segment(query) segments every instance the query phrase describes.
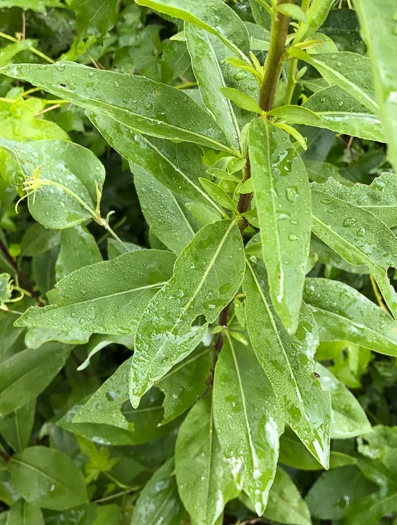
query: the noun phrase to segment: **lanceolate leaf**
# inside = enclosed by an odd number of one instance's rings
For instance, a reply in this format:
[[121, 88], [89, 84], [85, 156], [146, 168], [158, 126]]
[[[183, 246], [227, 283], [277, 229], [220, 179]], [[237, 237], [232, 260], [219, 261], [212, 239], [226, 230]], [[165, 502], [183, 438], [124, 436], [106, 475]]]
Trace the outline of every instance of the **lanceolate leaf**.
[[250, 49], [248, 33], [243, 22], [234, 11], [221, 0], [204, 0], [197, 2], [194, 0], [137, 0], [137, 4], [149, 7], [158, 11], [194, 24], [217, 36], [238, 56], [245, 58], [248, 54]]
[[134, 183], [139, 199], [141, 208], [147, 222], [151, 229], [151, 232], [172, 251], [179, 254], [192, 239], [197, 231], [201, 227], [201, 223], [191, 214], [185, 204], [189, 201], [181, 196], [175, 194], [166, 188], [153, 177], [144, 169], [137, 167], [132, 167], [134, 178]]
[[222, 448], [227, 456], [242, 463], [244, 475], [243, 481], [245, 490], [253, 503], [258, 515], [262, 515], [265, 509], [270, 489], [275, 476], [278, 457], [279, 441], [279, 436], [283, 432], [284, 426], [277, 402], [269, 382], [252, 350], [232, 340], [228, 336], [216, 365], [214, 384], [214, 417], [216, 429]]
[[304, 300], [311, 307], [318, 326], [320, 341], [326, 342], [337, 341], [349, 341], [382, 354], [397, 356], [397, 322], [383, 310], [358, 291], [344, 283], [327, 279], [318, 279], [308, 278], [305, 283], [304, 294]]
[[355, 0], [354, 4], [360, 21], [361, 30], [369, 51], [374, 79], [377, 99], [379, 106], [379, 115], [382, 121], [385, 136], [389, 145], [388, 156], [396, 172], [397, 170], [397, 95], [396, 89], [397, 81], [397, 68], [395, 61], [388, 59], [394, 54], [397, 44], [396, 21], [396, 5], [388, 0], [380, 0], [375, 4], [369, 0]]
[[45, 524], [43, 516], [41, 510], [38, 506], [32, 504], [22, 499], [20, 499], [10, 508], [8, 518], [6, 524], [9, 525], [28, 525], [32, 524], [39, 525], [43, 525]]
[[144, 436], [145, 431], [155, 432], [160, 427], [177, 418], [191, 406], [207, 387], [206, 380], [210, 374], [213, 358], [211, 351], [206, 347], [200, 347], [183, 361], [170, 370], [156, 385], [155, 391], [161, 390], [164, 394], [164, 399], [156, 393], [151, 394], [151, 390], [146, 396], [146, 400], [135, 410], [131, 409], [128, 398], [128, 379], [131, 366], [131, 359], [125, 361], [109, 379], [98, 389], [73, 418], [73, 423], [94, 423], [111, 425], [135, 432], [131, 439], [137, 442], [140, 434]]
[[212, 348], [200, 346], [183, 361], [170, 370], [156, 385], [165, 395], [163, 404], [164, 408], [164, 417], [162, 421], [163, 425], [179, 416], [188, 409], [207, 388], [207, 380], [210, 375], [213, 362]]
[[381, 124], [378, 116], [373, 114], [364, 106], [363, 106], [347, 93], [337, 86], [331, 86], [317, 92], [306, 101], [303, 107], [307, 108], [316, 113], [319, 118], [318, 122], [304, 122], [304, 114], [300, 120], [295, 122], [299, 124], [305, 124], [328, 129], [339, 133], [380, 142], [385, 142]]
[[47, 228], [56, 229], [67, 228], [81, 223], [91, 218], [91, 214], [67, 191], [69, 190], [88, 205], [91, 209], [95, 209], [97, 201], [96, 184], [101, 188], [105, 179], [105, 171], [103, 165], [91, 151], [76, 144], [54, 140], [31, 141], [22, 143], [0, 139], [0, 146], [14, 153], [27, 177], [31, 177], [33, 171], [39, 168], [39, 179], [50, 181], [60, 184], [63, 188], [54, 185], [44, 184], [28, 197], [29, 209], [34, 219]]
[[376, 280], [385, 300], [393, 315], [397, 315], [397, 296], [387, 277], [387, 270], [390, 266], [397, 267], [397, 238], [383, 222], [367, 210], [356, 207], [329, 194], [314, 189], [312, 193], [313, 221], [313, 230], [316, 235], [350, 263], [356, 265], [365, 264], [373, 275]]
[[102, 257], [94, 237], [83, 225], [78, 226], [64, 230], [61, 235], [61, 247], [56, 264], [56, 277], [59, 281], [73, 271], [97, 262], [102, 261]]
[[316, 366], [316, 373], [320, 375], [320, 380], [323, 390], [331, 394], [332, 413], [331, 422], [331, 436], [335, 439], [346, 439], [371, 432], [371, 426], [363, 409], [358, 401], [350, 391], [325, 367], [317, 363]]
[[202, 188], [198, 179], [207, 176], [206, 172], [207, 168], [201, 160], [202, 152], [200, 148], [192, 144], [180, 144], [151, 137], [146, 137], [138, 134], [126, 126], [105, 115], [88, 111], [88, 115], [93, 123], [100, 131], [112, 147], [117, 151], [134, 166], [138, 166], [148, 172], [167, 188], [175, 193], [199, 202], [217, 207], [215, 203], [211, 200]]
[[295, 336], [290, 336], [277, 318], [269, 299], [266, 271], [262, 266], [254, 266], [247, 262], [247, 270], [243, 289], [246, 295], [246, 310], [247, 326], [253, 348], [271, 383], [287, 422], [296, 433], [308, 449], [326, 469], [329, 462], [329, 455], [331, 407], [329, 394], [321, 391], [320, 385], [314, 374], [314, 355], [318, 342], [317, 328], [312, 314], [306, 306], [302, 305], [298, 327]]
[[184, 514], [184, 509], [179, 497], [177, 487], [174, 471], [174, 459], [170, 458], [163, 466], [156, 471], [147, 484], [137, 500], [132, 519], [131, 525], [156, 525], [160, 524], [169, 525], [179, 525]]
[[48, 509], [63, 510], [88, 502], [87, 493], [82, 473], [68, 456], [56, 449], [38, 446], [28, 448], [24, 451], [12, 457], [11, 464], [11, 475], [14, 486], [23, 497], [29, 502]]
[[18, 326], [35, 326], [51, 328], [59, 328], [63, 330], [80, 330], [99, 333], [122, 334], [130, 333], [134, 331], [145, 307], [153, 296], [171, 276], [175, 257], [172, 253], [158, 250], [138, 250], [120, 256], [110, 261], [101, 262], [75, 271], [66, 277], [55, 286], [62, 298], [58, 303], [43, 308], [31, 307], [17, 320]]
[[230, 500], [238, 496], [241, 489], [238, 485], [239, 481], [241, 464], [237, 458], [226, 458], [219, 443], [213, 420], [213, 404], [211, 395], [207, 395], [194, 406], [183, 423], [179, 431], [176, 447], [175, 462], [177, 482], [180, 496], [195, 525], [215, 525], [222, 514], [225, 504]]
[[307, 173], [303, 162], [290, 141], [287, 133], [271, 124], [268, 120], [258, 118], [253, 121], [249, 130], [249, 146], [252, 177], [261, 237], [263, 257], [267, 266], [271, 297], [277, 312], [288, 331], [293, 334], [297, 327], [306, 265], [309, 249], [311, 220], [310, 211], [310, 190]]
[[371, 65], [369, 59], [365, 56], [349, 52], [329, 53], [309, 55], [305, 52], [295, 48], [291, 48], [290, 53], [294, 56], [314, 66], [330, 85], [336, 85], [345, 91], [373, 113], [376, 114], [377, 110], [377, 104], [375, 100], [373, 78], [371, 72]]
[[397, 226], [397, 175], [390, 173], [382, 173], [379, 177], [375, 178], [373, 182], [369, 185], [357, 183], [350, 187], [346, 187], [330, 177], [323, 185], [314, 187], [320, 191], [328, 193], [353, 205], [367, 210], [380, 219], [390, 228]]
[[71, 0], [70, 7], [75, 13], [78, 35], [82, 40], [91, 34], [98, 38], [104, 37], [109, 30], [114, 26], [117, 21], [117, 0], [90, 0], [88, 3], [80, 0]]
[[[221, 221], [203, 227], [179, 256], [175, 264], [173, 278], [150, 302], [142, 317], [136, 334], [134, 355], [132, 363], [130, 387], [130, 397], [132, 405], [136, 408], [140, 398], [154, 382], [160, 379], [177, 363], [189, 355], [203, 338], [209, 323], [214, 322], [221, 311], [232, 299], [239, 287], [243, 277], [245, 264], [241, 236], [235, 221]], [[202, 314], [208, 321], [201, 325], [196, 320]]]
[[278, 466], [273, 486], [270, 491], [268, 504], [265, 512], [264, 517], [275, 522], [284, 523], [293, 523], [296, 525], [311, 525], [310, 512], [298, 489], [283, 468]]
[[229, 151], [224, 135], [212, 117], [181, 90], [159, 83], [144, 77], [100, 70], [77, 64], [65, 62], [54, 65], [42, 66], [28, 64], [15, 66], [8, 66], [1, 69], [1, 73], [12, 77], [25, 80], [53, 94], [69, 100], [84, 109], [102, 113], [138, 132], [167, 139], [194, 142], [212, 148]]
[[193, 24], [185, 23], [185, 32], [188, 48], [192, 61], [193, 70], [199, 86], [202, 99], [208, 109], [214, 116], [221, 129], [222, 129], [229, 143], [238, 150], [240, 149], [239, 140], [239, 127], [232, 103], [220, 93], [219, 88], [226, 87], [226, 83], [213, 42], [214, 37], [205, 30]]
[[67, 345], [49, 343], [38, 349], [32, 350], [24, 350], [3, 361], [0, 370], [0, 414], [8, 414], [24, 406], [42, 392], [54, 378], [64, 365], [71, 351], [71, 347]]
[[34, 399], [28, 403], [7, 416], [0, 416], [0, 433], [12, 447], [17, 452], [21, 452], [28, 445], [33, 426], [36, 404], [36, 400]]
[[296, 34], [295, 38], [295, 42], [300, 42], [304, 40], [307, 40], [310, 35], [317, 31], [320, 27], [325, 21], [327, 17], [329, 11], [333, 4], [333, 0], [314, 0], [307, 11], [307, 23], [301, 24]]

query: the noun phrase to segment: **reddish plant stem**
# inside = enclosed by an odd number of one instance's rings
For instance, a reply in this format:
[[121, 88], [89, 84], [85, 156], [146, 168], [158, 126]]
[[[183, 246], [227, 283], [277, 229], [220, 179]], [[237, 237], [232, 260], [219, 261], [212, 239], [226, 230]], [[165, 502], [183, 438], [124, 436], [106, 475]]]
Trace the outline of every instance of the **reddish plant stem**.
[[[266, 60], [264, 78], [260, 91], [260, 95], [259, 104], [262, 110], [266, 112], [272, 110], [277, 87], [282, 71], [284, 60], [285, 48], [290, 20], [288, 16], [278, 13], [272, 24], [269, 52]], [[240, 215], [248, 211], [251, 205], [253, 193], [247, 194], [240, 194], [239, 200], [237, 208]], [[227, 325], [228, 314], [231, 304], [230, 302], [221, 313], [219, 319], [219, 324], [226, 329]], [[223, 331], [219, 335], [215, 345], [215, 350], [218, 352], [222, 351], [225, 335]], [[239, 228], [243, 239], [244, 237], [244, 232], [249, 223], [245, 217], [242, 217], [239, 223]], [[249, 156], [245, 168], [244, 181], [248, 180], [251, 176], [251, 168]], [[278, 5], [289, 3], [294, 4], [295, 0], [278, 0]]]

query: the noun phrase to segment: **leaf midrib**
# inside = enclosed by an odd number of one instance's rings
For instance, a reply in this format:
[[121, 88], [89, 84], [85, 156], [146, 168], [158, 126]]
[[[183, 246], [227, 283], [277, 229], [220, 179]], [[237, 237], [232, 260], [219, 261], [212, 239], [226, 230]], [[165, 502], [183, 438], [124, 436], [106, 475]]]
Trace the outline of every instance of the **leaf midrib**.
[[[225, 233], [214, 254], [191, 298], [188, 303], [184, 306], [181, 314], [177, 317], [173, 326], [169, 332], [173, 334], [176, 327], [181, 319], [186, 313], [190, 307], [196, 297], [200, 291], [207, 277], [220, 253], [223, 246], [232, 229], [235, 225], [238, 219], [233, 219], [230, 225]], [[154, 360], [152, 360], [145, 377], [150, 377], [154, 364]], [[167, 344], [165, 340], [156, 353], [156, 355], [162, 352]], [[137, 334], [139, 331], [140, 325], [138, 327]]]
[[[248, 259], [247, 258], [246, 263], [250, 270], [254, 280], [256, 286], [262, 299], [263, 304], [264, 304], [273, 328], [274, 333], [275, 333], [281, 349], [291, 376], [293, 379], [296, 390], [299, 392], [299, 396], [303, 399], [302, 393], [301, 392], [292, 367], [285, 349], [275, 322], [272, 314], [262, 290], [255, 273]], [[307, 414], [306, 410], [302, 402], [300, 402], [300, 406], [301, 405], [305, 414]]]
[[325, 69], [336, 76], [338, 78], [353, 89], [354, 92], [359, 92], [364, 98], [370, 102], [372, 107], [375, 113], [378, 106], [375, 100], [362, 90], [359, 86], [337, 71], [326, 64], [312, 57], [311, 58], [313, 63]]
[[[346, 322], [350, 322], [351, 323], [358, 328], [363, 329], [370, 332], [378, 337], [382, 337], [382, 334], [380, 334], [373, 329], [369, 327], [366, 325], [361, 325], [354, 320], [349, 318], [344, 317], [340, 314], [330, 311], [320, 307], [315, 306], [309, 303], [307, 303], [310, 308], [319, 311], [323, 312], [328, 315], [333, 316]], [[387, 337], [385, 337], [385, 339], [396, 346], [396, 350], [397, 348], [397, 342], [393, 342], [392, 340]]]
[[[179, 168], [166, 156], [152, 143], [143, 135], [139, 135], [143, 140], [147, 144], [149, 148], [153, 149], [156, 153], [168, 163], [169, 163], [174, 170], [179, 174], [202, 196], [223, 216], [225, 217], [225, 213], [223, 209], [218, 207], [218, 205], [211, 198], [201, 187], [197, 185]], [[134, 164], [133, 160], [130, 161]]]

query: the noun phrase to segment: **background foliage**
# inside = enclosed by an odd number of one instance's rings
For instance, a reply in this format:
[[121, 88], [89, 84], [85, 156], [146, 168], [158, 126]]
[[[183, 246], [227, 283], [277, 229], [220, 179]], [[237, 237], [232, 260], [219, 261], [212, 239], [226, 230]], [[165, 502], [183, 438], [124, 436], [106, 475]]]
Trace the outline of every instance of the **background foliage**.
[[[394, 0], [316, 1], [281, 5], [279, 14], [291, 16], [289, 62], [283, 65], [270, 120], [257, 117], [263, 63], [270, 48], [271, 10], [266, 0], [217, 1], [133, 0], [0, 0], [0, 277], [0, 524], [158, 525], [264, 523], [374, 525], [397, 524], [397, 406], [397, 336], [395, 286], [397, 207], [397, 134], [396, 91], [397, 10]], [[254, 207], [245, 214], [246, 262], [235, 216], [239, 196], [255, 193]], [[232, 300], [227, 331], [218, 324], [218, 314]], [[253, 177], [242, 184], [245, 163], [248, 143]], [[214, 346], [221, 336], [225, 341], [214, 371]], [[280, 210], [270, 208], [272, 191], [280, 197]], [[293, 184], [281, 176], [284, 169], [294, 180]]]

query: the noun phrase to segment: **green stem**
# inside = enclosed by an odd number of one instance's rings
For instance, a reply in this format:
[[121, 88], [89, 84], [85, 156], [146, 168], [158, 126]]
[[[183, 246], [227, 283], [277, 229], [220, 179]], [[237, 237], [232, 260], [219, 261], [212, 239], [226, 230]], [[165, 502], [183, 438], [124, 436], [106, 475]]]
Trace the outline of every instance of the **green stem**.
[[[270, 111], [273, 106], [276, 90], [282, 71], [284, 60], [286, 40], [288, 33], [290, 18], [278, 12], [273, 15], [269, 52], [266, 60], [264, 78], [260, 93], [260, 108], [265, 111]], [[253, 194], [240, 194], [238, 205], [238, 211], [240, 215], [248, 211], [251, 205]], [[224, 327], [227, 327], [228, 314], [231, 303], [224, 308], [219, 317], [219, 324]], [[215, 349], [218, 353], [222, 350], [225, 334], [221, 331], [215, 344]], [[251, 167], [249, 157], [247, 157], [247, 161], [244, 172], [244, 181], [248, 180], [251, 176]], [[246, 218], [241, 218], [239, 225], [240, 232], [242, 237], [249, 223]], [[295, 0], [278, 0], [278, 5], [289, 3], [293, 4]], [[209, 379], [210, 386], [213, 381], [213, 370]], [[214, 367], [216, 361], [216, 356], [215, 358]]]
[[[282, 72], [286, 41], [290, 21], [289, 17], [278, 12], [273, 18], [271, 32], [269, 52], [266, 60], [265, 67], [264, 80], [260, 92], [260, 97], [259, 104], [262, 110], [269, 111], [272, 109], [277, 86]], [[279, 0], [277, 5], [288, 4], [294, 4], [295, 0]]]
[[295, 79], [297, 66], [298, 62], [298, 59], [294, 58], [290, 60], [288, 79], [285, 97], [284, 104], [284, 105], [288, 105], [291, 104], [292, 98], [296, 83]]
[[[28, 49], [33, 53], [50, 63], [53, 64], [56, 62], [40, 51], [35, 48], [29, 45]], [[21, 41], [14, 37], [13, 37], [2, 32], [0, 32], [0, 37], [1, 37], [10, 41], [14, 43], [17, 43]]]
[[59, 183], [53, 181], [45, 180], [41, 180], [43, 184], [55, 186], [61, 189], [70, 195], [86, 210], [90, 213], [93, 218], [98, 224], [106, 229], [123, 247], [127, 251], [129, 250], [125, 244], [112, 229], [108, 223], [95, 211], [88, 206], [82, 199], [71, 190], [63, 185]]

